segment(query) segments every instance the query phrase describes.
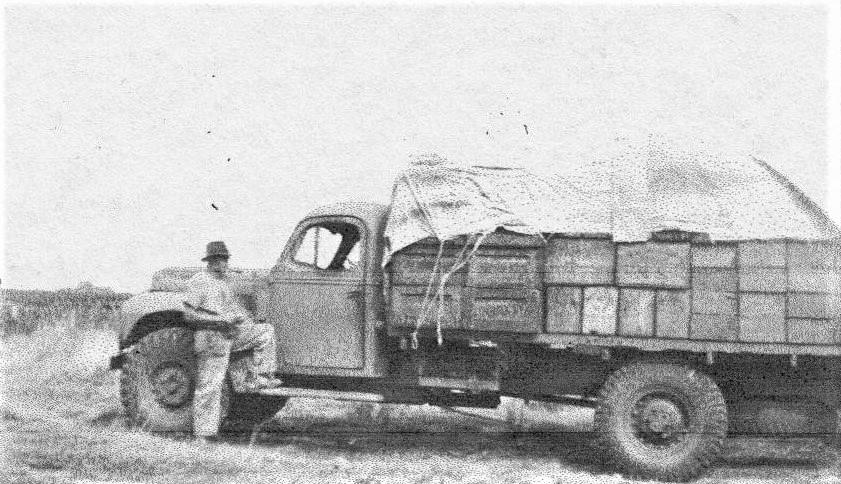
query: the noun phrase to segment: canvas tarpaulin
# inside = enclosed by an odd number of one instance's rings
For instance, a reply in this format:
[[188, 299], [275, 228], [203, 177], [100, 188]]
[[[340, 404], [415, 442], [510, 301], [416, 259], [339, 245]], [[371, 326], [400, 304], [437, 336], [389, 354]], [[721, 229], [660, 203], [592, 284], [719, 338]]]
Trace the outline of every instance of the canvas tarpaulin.
[[786, 179], [763, 162], [751, 157], [743, 159], [721, 159], [708, 154], [672, 150], [652, 143], [611, 159], [585, 163], [570, 173], [542, 176], [517, 168], [463, 166], [433, 155], [420, 158], [406, 168], [395, 181], [386, 233], [388, 249], [384, 263], [389, 261], [391, 254], [428, 236], [443, 241], [463, 235], [487, 234], [499, 228], [520, 233], [609, 234], [618, 242], [646, 241], [654, 231], [675, 230], [708, 234], [711, 241], [770, 239], [826, 240], [839, 237], [839, 230], [820, 209]]

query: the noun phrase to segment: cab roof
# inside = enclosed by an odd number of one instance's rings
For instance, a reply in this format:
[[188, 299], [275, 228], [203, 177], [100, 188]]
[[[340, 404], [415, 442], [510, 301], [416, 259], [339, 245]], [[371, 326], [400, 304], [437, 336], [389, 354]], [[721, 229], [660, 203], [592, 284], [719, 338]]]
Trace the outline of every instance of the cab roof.
[[330, 216], [353, 216], [361, 219], [371, 227], [378, 227], [381, 225], [388, 214], [388, 206], [380, 203], [361, 201], [346, 201], [321, 206], [314, 209], [307, 214], [306, 218]]

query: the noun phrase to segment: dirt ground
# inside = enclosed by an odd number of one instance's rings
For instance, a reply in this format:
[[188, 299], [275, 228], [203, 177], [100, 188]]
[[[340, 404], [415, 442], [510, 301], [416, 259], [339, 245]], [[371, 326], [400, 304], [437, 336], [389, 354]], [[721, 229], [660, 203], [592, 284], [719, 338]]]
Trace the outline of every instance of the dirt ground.
[[[592, 411], [572, 407], [528, 405], [509, 398], [496, 410], [457, 409], [460, 413], [429, 406], [372, 405], [313, 400], [293, 400], [257, 433], [231, 436], [221, 443], [204, 447], [176, 438], [151, 435], [125, 429], [117, 395], [117, 374], [104, 369], [114, 337], [104, 332], [52, 331], [2, 341], [2, 378], [0, 482], [21, 483], [124, 483], [147, 482], [173, 483], [308, 482], [353, 483], [401, 482], [410, 483], [615, 483], [630, 482], [604, 466], [589, 434]], [[841, 483], [841, 451], [814, 439], [733, 438], [728, 441], [722, 462], [698, 482], [801, 483]]]

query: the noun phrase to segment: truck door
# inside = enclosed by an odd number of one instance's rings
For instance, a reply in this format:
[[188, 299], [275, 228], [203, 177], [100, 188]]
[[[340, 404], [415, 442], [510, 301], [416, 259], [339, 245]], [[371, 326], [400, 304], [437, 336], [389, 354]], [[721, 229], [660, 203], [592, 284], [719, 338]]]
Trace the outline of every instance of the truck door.
[[352, 217], [319, 217], [302, 222], [291, 237], [286, 249], [269, 276], [267, 315], [276, 328], [280, 371], [286, 373], [353, 375], [362, 371], [365, 363], [365, 251], [368, 234], [365, 225], [359, 220]]

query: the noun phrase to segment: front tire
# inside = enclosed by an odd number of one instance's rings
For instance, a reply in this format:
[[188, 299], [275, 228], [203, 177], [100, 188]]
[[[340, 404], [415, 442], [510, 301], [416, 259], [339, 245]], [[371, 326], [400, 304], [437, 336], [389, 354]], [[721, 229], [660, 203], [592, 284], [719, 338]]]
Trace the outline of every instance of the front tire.
[[[120, 390], [122, 403], [125, 409], [130, 427], [157, 433], [169, 433], [180, 434], [192, 432], [192, 403], [196, 377], [196, 358], [193, 348], [193, 331], [180, 327], [170, 327], [153, 332], [143, 337], [131, 352], [127, 354], [120, 381]], [[227, 385], [223, 385], [221, 404], [221, 416], [226, 416], [230, 396], [230, 392]]]
[[599, 401], [595, 414], [595, 428], [600, 446], [615, 466], [628, 476], [662, 480], [686, 481], [696, 477], [718, 459], [727, 433], [727, 413], [724, 398], [719, 388], [709, 376], [684, 365], [648, 363], [634, 363], [620, 369], [608, 378], [599, 393]]

